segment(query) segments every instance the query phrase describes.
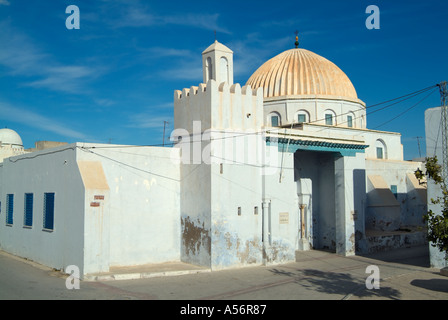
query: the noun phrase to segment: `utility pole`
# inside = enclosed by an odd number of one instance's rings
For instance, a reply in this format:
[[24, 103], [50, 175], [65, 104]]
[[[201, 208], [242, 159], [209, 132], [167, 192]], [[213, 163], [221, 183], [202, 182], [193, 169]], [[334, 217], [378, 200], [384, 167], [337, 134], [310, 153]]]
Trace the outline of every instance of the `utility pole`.
[[421, 159], [421, 155], [420, 140], [419, 139], [423, 137], [418, 136], [416, 137], [414, 138], [416, 138], [418, 143], [419, 156]]
[[442, 171], [442, 175], [445, 185], [448, 181], [448, 124], [448, 112], [447, 107], [448, 109], [447, 103], [448, 97], [447, 82], [445, 81], [438, 84], [441, 100], [441, 111], [442, 133], [442, 160], [443, 166]]

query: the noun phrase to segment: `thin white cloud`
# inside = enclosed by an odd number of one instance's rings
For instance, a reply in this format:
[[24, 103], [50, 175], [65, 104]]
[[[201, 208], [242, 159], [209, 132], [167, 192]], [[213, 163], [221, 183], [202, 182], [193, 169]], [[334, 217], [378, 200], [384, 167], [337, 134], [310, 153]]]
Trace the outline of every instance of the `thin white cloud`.
[[109, 107], [115, 104], [116, 104], [116, 102], [110, 99], [104, 98], [96, 98], [98, 99], [94, 99], [95, 104], [102, 107]]
[[48, 88], [54, 90], [75, 93], [79, 93], [83, 90], [81, 85], [82, 81], [77, 81], [86, 78], [90, 78], [94, 76], [94, 71], [86, 67], [82, 66], [61, 66], [59, 67], [46, 67], [43, 76], [44, 78], [39, 80], [30, 82], [26, 84], [28, 86], [42, 88]]
[[59, 121], [31, 111], [8, 104], [9, 103], [0, 102], [0, 114], [2, 115], [2, 119], [13, 122], [22, 124], [42, 130], [60, 135], [69, 138], [84, 140], [86, 139], [86, 135], [78, 131], [69, 128], [65, 125]]
[[215, 13], [214, 14], [202, 13], [184, 13], [186, 12], [170, 15], [155, 15], [150, 12], [150, 10], [140, 4], [133, 3], [126, 8], [121, 10], [122, 14], [113, 24], [114, 27], [145, 27], [156, 26], [177, 25], [215, 31], [221, 33], [230, 34], [229, 30], [219, 25], [218, 21], [219, 19], [219, 14]]
[[30, 77], [40, 73], [40, 63], [49, 57], [40, 51], [34, 46], [31, 43], [32, 41], [24, 35], [11, 29], [7, 22], [0, 22], [0, 30], [3, 30], [0, 34], [0, 43], [2, 43], [2, 47], [0, 49], [0, 63], [8, 68], [11, 75], [19, 75], [28, 74]]
[[162, 130], [164, 125], [164, 121], [172, 122], [172, 117], [170, 116], [154, 116], [150, 114], [146, 113], [131, 116], [129, 125], [127, 126], [130, 127], [144, 129], [158, 129], [162, 128]]
[[24, 76], [23, 85], [42, 88], [46, 88], [51, 90], [75, 93], [79, 93], [85, 80], [98, 76], [100, 74], [99, 70], [85, 66], [73, 65], [64, 65], [57, 62], [50, 55], [43, 52], [34, 44], [32, 40], [24, 34], [14, 29], [6, 22], [0, 22], [0, 43], [2, 43], [0, 50], [0, 65], [7, 67], [8, 74], [14, 76]]
[[[144, 129], [159, 129], [164, 127], [164, 121], [168, 121], [172, 124], [173, 113], [165, 114], [170, 111], [171, 111], [174, 106], [173, 102], [166, 102], [160, 104], [154, 105], [143, 110], [142, 112], [129, 115], [127, 127], [137, 128]], [[158, 110], [158, 114], [154, 114], [154, 110]]]
[[218, 25], [219, 14], [180, 14], [173, 16], [167, 16], [163, 18], [164, 22], [167, 24], [175, 24], [180, 25], [200, 28], [202, 29], [216, 31], [216, 32], [230, 34], [230, 31]]
[[0, 5], [10, 5], [10, 2], [6, 0], [0, 0]]
[[[246, 39], [233, 41], [224, 44], [234, 51], [234, 72], [235, 80], [241, 79], [243, 86], [252, 73], [265, 62], [269, 59], [285, 50], [289, 43], [293, 45], [294, 38], [287, 36], [269, 41], [262, 36], [262, 34], [257, 33], [247, 34]], [[195, 52], [173, 49], [173, 50], [161, 48], [153, 48], [155, 53], [162, 55], [165, 49], [168, 54], [184, 58], [174, 65], [170, 65], [169, 68], [164, 69], [153, 75], [165, 79], [194, 81], [198, 83], [202, 82], [203, 74], [202, 65], [199, 59], [201, 52]], [[153, 49], [148, 49], [148, 54]]]
[[228, 47], [232, 49], [234, 53], [234, 76], [244, 78], [247, 80], [250, 75], [267, 60], [284, 51], [289, 42], [293, 45], [292, 37], [285, 36], [285, 37], [272, 40], [266, 39], [260, 34], [256, 33], [248, 34], [245, 39], [229, 42]]
[[153, 15], [146, 12], [140, 8], [134, 7], [129, 7], [124, 13], [120, 19], [113, 26], [120, 27], [145, 27], [154, 25], [160, 23], [160, 19], [159, 19]]
[[157, 75], [165, 79], [181, 80], [202, 81], [203, 75], [202, 66], [195, 64], [187, 63], [183, 65], [178, 67], [176, 67], [160, 71]]
[[172, 48], [154, 47], [152, 47], [147, 49], [143, 49], [144, 52], [153, 58], [156, 57], [193, 57], [193, 53], [189, 50]]

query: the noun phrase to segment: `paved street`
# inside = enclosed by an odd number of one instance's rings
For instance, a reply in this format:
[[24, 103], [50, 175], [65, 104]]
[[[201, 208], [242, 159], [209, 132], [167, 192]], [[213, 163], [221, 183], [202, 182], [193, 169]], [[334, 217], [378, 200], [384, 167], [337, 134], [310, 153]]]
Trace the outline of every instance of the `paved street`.
[[[41, 299], [50, 300], [94, 300], [186, 300], [176, 306], [187, 305], [187, 301], [223, 300], [248, 300], [264, 302], [271, 300], [448, 300], [448, 277], [441, 275], [439, 270], [428, 268], [428, 251], [426, 247], [417, 247], [397, 250], [367, 257], [358, 256], [352, 257], [344, 257], [321, 251], [310, 251], [301, 253], [297, 258], [297, 262], [281, 265], [252, 267], [243, 269], [193, 273], [180, 275], [181, 269], [162, 277], [156, 276], [143, 279], [129, 280], [80, 281], [80, 289], [67, 290], [66, 285], [66, 276], [58, 272], [4, 253], [0, 251], [0, 299], [5, 300]], [[368, 265], [377, 266], [380, 273], [379, 289], [366, 289], [366, 279], [372, 273], [365, 273]], [[181, 312], [177, 309], [172, 312]]]

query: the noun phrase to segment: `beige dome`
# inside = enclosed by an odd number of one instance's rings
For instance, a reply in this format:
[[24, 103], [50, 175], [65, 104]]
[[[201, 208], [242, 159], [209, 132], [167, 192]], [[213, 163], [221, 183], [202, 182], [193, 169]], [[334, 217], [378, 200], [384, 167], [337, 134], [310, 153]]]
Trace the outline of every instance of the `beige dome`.
[[2, 128], [4, 129], [0, 129], [0, 143], [1, 141], [3, 145], [4, 144], [19, 146], [23, 146], [23, 143], [21, 137], [13, 130], [6, 128]]
[[322, 96], [325, 98], [331, 98], [353, 100], [358, 101], [357, 94], [353, 85], [350, 80], [343, 71], [330, 61], [306, 49], [297, 48], [288, 50], [274, 57], [266, 62], [251, 76], [246, 84], [254, 88], [263, 87], [264, 97], [268, 98], [290, 96]]

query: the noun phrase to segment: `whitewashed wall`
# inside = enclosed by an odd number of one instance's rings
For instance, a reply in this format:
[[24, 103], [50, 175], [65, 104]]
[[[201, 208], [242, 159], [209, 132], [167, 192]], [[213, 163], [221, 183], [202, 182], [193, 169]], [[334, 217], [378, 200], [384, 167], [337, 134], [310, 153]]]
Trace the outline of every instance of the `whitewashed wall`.
[[[83, 251], [84, 245], [84, 187], [77, 166], [74, 144], [66, 146], [5, 159], [3, 163], [1, 182], [2, 187], [1, 191], [2, 211], [0, 218], [0, 245], [1, 249], [18, 256], [27, 258], [42, 264], [59, 269], [63, 269], [67, 266], [73, 264], [82, 268], [84, 261]], [[43, 201], [45, 192], [55, 192], [55, 206], [54, 231], [43, 231]], [[31, 228], [24, 227], [24, 193], [34, 193], [33, 210], [33, 223]], [[6, 226], [6, 194], [14, 194], [14, 220], [12, 226]]]
[[[73, 264], [79, 267], [82, 274], [104, 271], [108, 271], [111, 266], [133, 265], [180, 260], [180, 226], [179, 215], [180, 173], [179, 166], [173, 159], [177, 154], [169, 148], [160, 148], [81, 144], [72, 144], [67, 146], [55, 148], [7, 159], [1, 169], [1, 192], [2, 210], [0, 226], [0, 247], [6, 251], [58, 269], [63, 269], [67, 266]], [[43, 231], [43, 192], [55, 192], [54, 231]], [[34, 218], [32, 228], [23, 228], [24, 202], [24, 193], [34, 193]], [[14, 193], [14, 224], [7, 227], [5, 214], [6, 194]]]
[[[109, 239], [110, 243], [109, 266], [135, 265], [180, 260], [179, 244], [180, 240], [179, 201], [180, 189], [180, 171], [177, 161], [176, 155], [171, 148], [119, 146], [80, 144], [86, 151], [78, 151], [78, 161], [101, 161], [110, 191], [109, 208]], [[95, 243], [96, 232], [102, 232], [106, 230], [96, 230], [92, 235], [91, 243]], [[90, 203], [94, 200], [86, 194], [86, 206], [89, 207]], [[90, 235], [86, 233], [86, 241], [90, 240]]]
[[321, 99], [314, 97], [310, 98], [302, 97], [299, 99], [287, 99], [279, 101], [278, 100], [268, 99], [264, 104], [265, 125], [269, 125], [269, 115], [273, 112], [277, 112], [281, 117], [282, 125], [291, 124], [292, 122], [297, 123], [298, 121], [297, 115], [299, 111], [306, 111], [309, 116], [308, 121], [314, 124], [321, 124], [325, 125], [325, 114], [327, 110], [332, 110], [336, 116], [333, 120], [335, 125], [345, 127], [348, 125], [346, 116], [351, 114], [354, 128], [366, 128], [365, 106], [359, 103], [342, 100]]

